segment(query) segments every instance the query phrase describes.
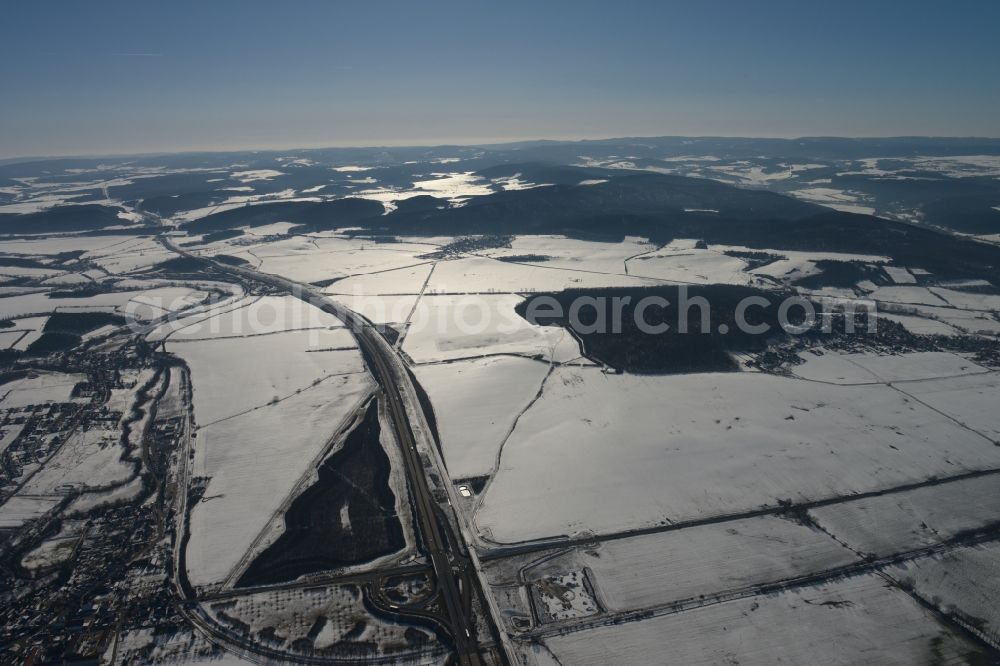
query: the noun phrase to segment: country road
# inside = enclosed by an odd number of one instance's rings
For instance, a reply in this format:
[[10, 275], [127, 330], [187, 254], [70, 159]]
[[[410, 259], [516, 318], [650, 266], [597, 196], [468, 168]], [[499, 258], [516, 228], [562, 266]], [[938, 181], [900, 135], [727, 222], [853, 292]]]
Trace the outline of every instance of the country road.
[[[475, 594], [482, 594], [473, 563], [462, 551], [469, 551], [468, 545], [456, 538], [450, 522], [441, 512], [429, 489], [415, 435], [408, 416], [406, 397], [415, 395], [411, 380], [398, 353], [370, 321], [311, 287], [277, 276], [219, 262], [193, 254], [177, 246], [163, 235], [158, 240], [167, 249], [184, 257], [204, 262], [221, 271], [278, 288], [301, 300], [341, 319], [353, 333], [368, 363], [370, 371], [381, 388], [401, 451], [412, 496], [418, 532], [422, 547], [432, 564], [439, 592], [447, 612], [447, 617], [459, 664], [472, 666], [484, 663], [480, 653], [472, 610], [472, 600]], [[400, 614], [405, 615], [405, 609], [397, 609]], [[461, 543], [463, 548], [452, 547]]]

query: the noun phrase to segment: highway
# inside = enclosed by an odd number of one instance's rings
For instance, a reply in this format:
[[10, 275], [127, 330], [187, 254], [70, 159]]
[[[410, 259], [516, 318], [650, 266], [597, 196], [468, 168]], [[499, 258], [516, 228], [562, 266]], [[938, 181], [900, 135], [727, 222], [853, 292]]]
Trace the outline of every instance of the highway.
[[[352, 330], [376, 380], [381, 388], [382, 397], [390, 415], [405, 466], [414, 506], [418, 534], [423, 550], [431, 561], [440, 598], [445, 607], [458, 662], [464, 666], [482, 665], [472, 611], [473, 592], [480, 584], [468, 556], [449, 546], [458, 543], [447, 519], [441, 515], [429, 489], [412, 427], [407, 412], [403, 394], [415, 395], [410, 378], [398, 354], [371, 322], [311, 287], [276, 276], [214, 261], [210, 258], [192, 254], [177, 246], [163, 235], [158, 239], [167, 249], [187, 258], [203, 261], [221, 271], [278, 288], [340, 319]], [[405, 616], [406, 608], [398, 608], [397, 612]]]

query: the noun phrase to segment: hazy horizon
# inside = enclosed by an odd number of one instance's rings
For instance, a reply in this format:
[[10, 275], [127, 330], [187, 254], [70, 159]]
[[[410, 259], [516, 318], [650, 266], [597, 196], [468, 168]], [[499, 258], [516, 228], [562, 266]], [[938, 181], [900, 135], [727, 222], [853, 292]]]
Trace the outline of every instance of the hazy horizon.
[[502, 143], [539, 138], [561, 140], [630, 136], [849, 137], [920, 136], [1000, 136], [1000, 86], [993, 71], [1000, 49], [990, 31], [1000, 17], [996, 3], [907, 3], [904, 11], [884, 3], [843, 2], [834, 13], [782, 0], [764, 10], [739, 3], [637, 2], [615, 7], [589, 2], [471, 6], [449, 1], [424, 7], [392, 2], [345, 4], [305, 1], [287, 7], [258, 2], [142, 4], [111, 2], [97, 6], [45, 1], [9, 7], [0, 42], [5, 64], [5, 102], [0, 111], [0, 157], [103, 155], [324, 147]]
[[541, 137], [515, 138], [505, 140], [427, 141], [380, 143], [321, 143], [314, 145], [235, 146], [226, 147], [180, 148], [173, 150], [156, 150], [132, 152], [48, 154], [0, 156], [0, 163], [14, 163], [31, 160], [123, 158], [168, 155], [231, 153], [265, 153], [286, 151], [291, 152], [310, 150], [371, 150], [401, 148], [418, 148], [437, 149], [450, 147], [463, 148], [481, 147], [485, 148], [537, 143], [573, 143], [656, 140], [669, 139], [713, 140], [738, 140], [742, 139], [786, 141], [823, 140], [898, 140], [903, 139], [1000, 141], [1000, 136], [954, 135], [853, 135], [804, 135], [788, 136], [766, 135], [686, 135], [682, 134], [636, 135], [619, 135], [557, 138]]

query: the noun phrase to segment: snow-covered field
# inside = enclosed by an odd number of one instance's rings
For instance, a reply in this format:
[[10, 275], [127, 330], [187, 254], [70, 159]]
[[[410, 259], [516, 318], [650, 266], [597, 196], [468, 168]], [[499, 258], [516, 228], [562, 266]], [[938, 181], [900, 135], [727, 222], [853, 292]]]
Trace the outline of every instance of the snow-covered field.
[[940, 335], [953, 336], [961, 334], [955, 327], [943, 322], [928, 318], [909, 315], [899, 315], [883, 311], [878, 313], [878, 318], [888, 320], [894, 321], [900, 324], [908, 331], [914, 334], [921, 335]]
[[[193, 476], [210, 477], [203, 501], [192, 510], [187, 560], [192, 583], [203, 585], [222, 581], [268, 524], [300, 478], [307, 473], [339, 427], [370, 394], [374, 387], [353, 337], [338, 319], [290, 297], [268, 297], [222, 306], [194, 319], [193, 325], [175, 331], [165, 348], [184, 359], [191, 371], [195, 420], [200, 426], [194, 440]], [[277, 536], [271, 533], [264, 542]]]
[[[187, 566], [193, 585], [206, 585], [223, 581], [273, 519], [275, 514], [300, 478], [313, 468], [328, 441], [337, 429], [369, 396], [375, 385], [367, 373], [355, 373], [332, 377], [277, 403], [199, 429], [193, 444], [195, 456], [192, 466], [192, 476], [211, 477], [202, 500], [193, 507], [189, 524], [190, 536], [187, 551]], [[257, 546], [262, 549], [281, 533], [272, 531]], [[197, 413], [198, 376], [194, 380]]]
[[525, 576], [532, 579], [551, 571], [587, 569], [603, 604], [611, 611], [648, 608], [725, 592], [740, 592], [761, 584], [792, 579], [805, 575], [829, 570], [858, 561], [857, 556], [823, 533], [787, 519], [775, 517], [760, 517], [666, 532], [604, 541], [599, 544], [572, 550], [565, 554], [543, 560], [539, 565], [525, 568]]
[[535, 326], [515, 312], [515, 306], [524, 299], [519, 296], [510, 294], [496, 295], [467, 294], [469, 295], [423, 296], [418, 302], [402, 348], [416, 363], [439, 361], [503, 353], [536, 356], [563, 362], [579, 358], [581, 354], [577, 340], [564, 328]]
[[[492, 257], [522, 257], [532, 254], [546, 259], [537, 263], [541, 267], [572, 269], [610, 273], [624, 273], [625, 262], [633, 256], [654, 250], [656, 246], [643, 239], [630, 237], [619, 243], [588, 241], [548, 235], [526, 235], [514, 237], [510, 248], [499, 248], [484, 250], [480, 254]], [[535, 263], [529, 260], [521, 263]]]
[[909, 307], [918, 315], [935, 319], [941, 321], [962, 331], [969, 334], [981, 334], [995, 336], [1000, 336], [1000, 320], [996, 319], [991, 312], [958, 309], [950, 307], [944, 307], [919, 305]]
[[80, 538], [76, 537], [59, 537], [46, 540], [24, 555], [21, 562], [22, 566], [31, 571], [37, 571], [58, 565], [71, 557]]
[[108, 253], [112, 254], [119, 248], [135, 240], [135, 236], [77, 236], [67, 237], [53, 236], [27, 239], [8, 239], [0, 240], [0, 252], [13, 254], [34, 255], [54, 255], [69, 251], [82, 250], [93, 255]]
[[23, 496], [15, 495], [0, 506], [0, 528], [7, 529], [15, 529], [20, 527], [27, 521], [42, 517], [62, 501], [64, 497], [41, 496]]
[[398, 295], [405, 294], [414, 295], [419, 293], [434, 268], [430, 261], [417, 265], [380, 272], [354, 276], [339, 280], [335, 282], [325, 289], [325, 293], [355, 297], [370, 295]]
[[[324, 329], [343, 328], [343, 323], [334, 316], [291, 296], [266, 296], [247, 301], [240, 301], [241, 307], [237, 308], [222, 306], [205, 315], [194, 315], [189, 320], [178, 320], [170, 337], [171, 342], [203, 339], [261, 335], [300, 329]], [[352, 346], [354, 342], [344, 341], [347, 346]]]
[[492, 473], [497, 451], [519, 415], [534, 398], [549, 370], [547, 363], [529, 359], [512, 357], [491, 357], [483, 359], [417, 366], [414, 371], [418, 381], [427, 394], [432, 404], [446, 464], [451, 478], [458, 479]]
[[413, 310], [418, 298], [417, 294], [395, 296], [389, 295], [333, 295], [331, 298], [376, 324], [395, 323], [401, 323], [406, 321]]
[[19, 493], [23, 495], [51, 495], [64, 494], [70, 489], [101, 488], [126, 481], [136, 473], [136, 463], [122, 459], [124, 451], [119, 442], [120, 431], [116, 429], [94, 429], [78, 431], [71, 435], [55, 455], [24, 484]]
[[819, 357], [811, 351], [799, 353], [804, 363], [792, 367], [792, 372], [798, 377], [814, 381], [847, 384], [898, 382], [910, 382], [941, 377], [987, 373], [987, 369], [961, 356], [948, 352], [917, 352], [896, 354], [852, 353], [842, 353], [825, 349]]
[[14, 380], [0, 385], [0, 408], [9, 409], [22, 407], [37, 404], [70, 402], [73, 389], [77, 384], [87, 380], [87, 376], [80, 374], [70, 374], [51, 372], [37, 372], [23, 378]]
[[611, 274], [588, 270], [585, 264], [573, 269], [547, 266], [548, 262], [530, 263], [509, 263], [483, 257], [468, 257], [459, 259], [437, 262], [428, 284], [428, 292], [463, 293], [516, 293], [560, 291], [564, 289], [591, 287], [637, 286], [660, 284], [656, 281], [625, 275], [623, 268]]
[[25, 335], [25, 331], [13, 331], [5, 330], [0, 332], [0, 350], [8, 349], [15, 344]]
[[208, 297], [205, 292], [185, 287], [169, 287], [165, 286], [150, 289], [117, 291], [102, 293], [83, 298], [67, 297], [50, 297], [46, 292], [40, 292], [0, 298], [0, 310], [6, 317], [21, 317], [63, 311], [75, 312], [90, 311], [117, 312], [139, 320], [146, 321], [168, 315], [172, 312], [180, 311], [192, 306]]
[[869, 297], [880, 302], [884, 301], [890, 303], [931, 305], [936, 306], [945, 306], [949, 305], [948, 301], [924, 287], [912, 286], [888, 286], [877, 288]]
[[747, 264], [744, 260], [707, 249], [690, 249], [678, 251], [663, 250], [645, 254], [630, 260], [628, 264], [629, 274], [635, 276], [653, 278], [660, 280], [686, 283], [747, 285], [754, 282], [754, 276], [746, 272]]
[[142, 491], [143, 485], [141, 476], [137, 476], [128, 482], [109, 490], [86, 492], [71, 502], [65, 513], [83, 515], [97, 507], [115, 505], [121, 503], [126, 503], [138, 497]]
[[167, 250], [153, 238], [140, 238], [132, 238], [124, 242], [85, 253], [81, 258], [92, 261], [111, 274], [123, 274], [143, 269], [175, 257], [174, 253]]
[[887, 488], [943, 475], [1000, 465], [1000, 448], [892, 388], [881, 385], [845, 387], [749, 373], [666, 376], [607, 375], [594, 368], [559, 367], [546, 381], [542, 396], [520, 420], [501, 453], [499, 472], [487, 489], [474, 521], [485, 536], [500, 543], [587, 532], [606, 533], [751, 510], [783, 500], [804, 501]]
[[[292, 254], [277, 256], [264, 256], [257, 252], [253, 253], [260, 261], [253, 261], [253, 257], [249, 257], [250, 262], [256, 264], [259, 271], [283, 276], [298, 282], [314, 282], [353, 275], [385, 271], [421, 264], [425, 260], [417, 259], [413, 253], [396, 250], [390, 245], [369, 249], [307, 254]], [[426, 248], [421, 248], [420, 253], [425, 252]]]
[[982, 545], [960, 548], [931, 556], [910, 561], [887, 570], [889, 574], [914, 590], [920, 597], [929, 601], [942, 611], [957, 616], [979, 631], [995, 645], [1000, 639], [1000, 543], [992, 542]]
[[874, 663], [907, 666], [915, 664], [962, 663], [975, 648], [901, 591], [890, 587], [879, 576], [869, 575], [771, 596], [743, 599], [625, 624], [607, 626], [545, 639], [545, 644], [559, 663], [577, 666], [616, 664], [668, 664], [703, 665], [731, 664], [771, 666], [775, 663], [829, 665]]
[[980, 529], [1000, 521], [1000, 475], [990, 475], [929, 486], [912, 490], [850, 501], [808, 510], [809, 513], [820, 526], [857, 551], [882, 556], [914, 550], [943, 542], [964, 532]]
[[996, 409], [1000, 401], [1000, 375], [994, 372], [975, 376], [944, 378], [909, 384], [905, 387], [906, 392], [928, 405], [944, 413], [996, 442], [1000, 442], [1000, 425], [996, 417]]
[[859, 193], [827, 187], [811, 187], [789, 191], [788, 194], [802, 200], [814, 203], [845, 212], [872, 215], [876, 212], [872, 206], [865, 204], [864, 196]]
[[916, 279], [914, 275], [904, 267], [890, 266], [886, 266], [884, 269], [886, 273], [890, 276], [895, 284], [916, 284]]
[[321, 329], [278, 332], [272, 334], [223, 339], [173, 340], [167, 343], [167, 351], [182, 357], [191, 369], [196, 421], [202, 425], [208, 425], [308, 389], [316, 382], [327, 377], [365, 372], [363, 361], [351, 335], [345, 328], [331, 330]]
[[717, 245], [710, 245], [708, 249], [717, 252], [762, 253], [780, 257], [776, 260], [748, 272], [754, 275], [778, 279], [788, 278], [799, 279], [823, 272], [816, 264], [821, 261], [858, 262], [870, 264], [885, 264], [891, 260], [884, 256], [817, 251], [801, 251], [749, 248], [745, 246]]

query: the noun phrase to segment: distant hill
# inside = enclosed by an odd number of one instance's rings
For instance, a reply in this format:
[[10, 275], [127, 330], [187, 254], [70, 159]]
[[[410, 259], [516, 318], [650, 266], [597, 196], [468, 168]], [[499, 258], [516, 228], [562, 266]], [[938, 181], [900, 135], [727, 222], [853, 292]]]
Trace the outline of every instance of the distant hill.
[[280, 222], [290, 222], [296, 224], [299, 232], [310, 230], [317, 231], [353, 225], [363, 220], [383, 215], [385, 208], [380, 202], [365, 199], [347, 198], [325, 202], [279, 202], [255, 205], [249, 205], [213, 214], [185, 224], [183, 228], [191, 233], [203, 233], [246, 226], [255, 227]]
[[730, 219], [797, 219], [827, 210], [819, 206], [766, 191], [741, 189], [711, 180], [645, 173], [618, 172], [617, 176], [596, 185], [556, 185], [523, 190], [512, 190], [474, 198], [461, 207], [442, 210], [406, 211], [398, 210], [376, 221], [389, 232], [410, 233], [473, 234], [552, 233], [581, 227], [588, 232], [620, 235], [621, 230], [596, 226], [586, 221], [597, 216], [657, 216], [700, 219], [699, 211], [717, 211], [711, 214]]
[[58, 206], [41, 212], [22, 214], [0, 214], [0, 233], [44, 233], [90, 231], [110, 226], [127, 224], [127, 221], [117, 217], [120, 208], [96, 204]]

